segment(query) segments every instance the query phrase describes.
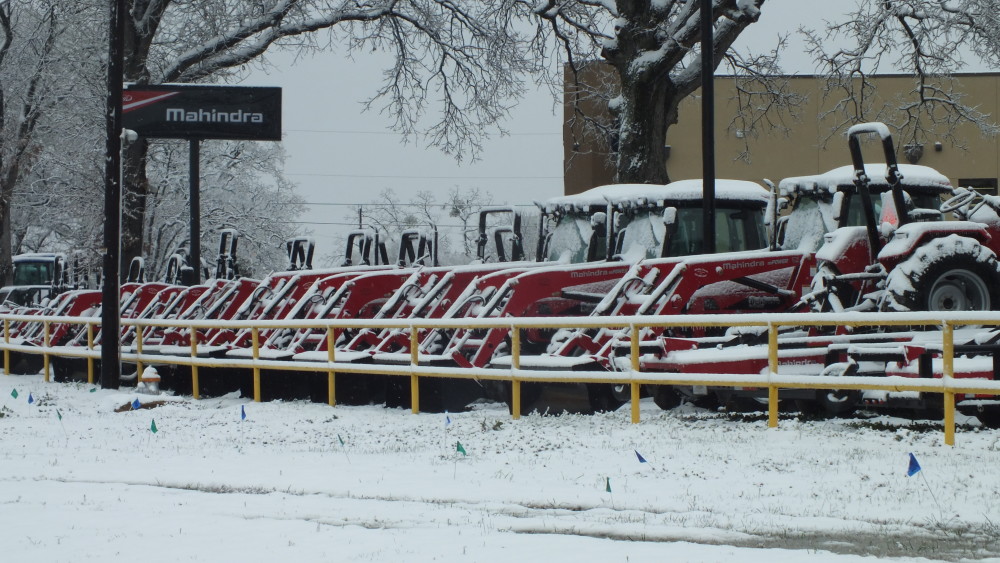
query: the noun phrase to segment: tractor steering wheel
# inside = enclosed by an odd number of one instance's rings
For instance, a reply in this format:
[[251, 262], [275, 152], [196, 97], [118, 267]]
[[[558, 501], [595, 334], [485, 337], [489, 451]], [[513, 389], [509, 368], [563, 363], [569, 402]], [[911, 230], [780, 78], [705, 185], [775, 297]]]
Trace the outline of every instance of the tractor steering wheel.
[[963, 192], [958, 194], [947, 200], [940, 205], [940, 211], [943, 213], [948, 213], [956, 210], [970, 203], [978, 194], [972, 190], [965, 190], [963, 187]]

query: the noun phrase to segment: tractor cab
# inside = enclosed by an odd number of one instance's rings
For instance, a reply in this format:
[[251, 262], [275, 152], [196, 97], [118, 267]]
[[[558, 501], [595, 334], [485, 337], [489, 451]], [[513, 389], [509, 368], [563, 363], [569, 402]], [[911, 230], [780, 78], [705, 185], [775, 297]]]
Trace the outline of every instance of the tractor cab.
[[[817, 251], [823, 243], [825, 235], [843, 227], [867, 227], [862, 194], [855, 182], [856, 176], [854, 166], [847, 165], [818, 175], [786, 178], [779, 183], [778, 192], [789, 211], [777, 220], [777, 245], [780, 249]], [[942, 196], [951, 194], [952, 188], [948, 178], [930, 167], [916, 165], [898, 165], [899, 183], [908, 222], [942, 220], [942, 214], [939, 209]], [[893, 230], [900, 225], [891, 184], [887, 179], [888, 167], [883, 163], [864, 164], [873, 216], [879, 227], [887, 223], [886, 231]]]
[[[703, 246], [703, 190], [701, 180], [684, 180], [665, 185], [629, 184], [600, 186], [576, 195], [553, 198], [538, 206], [542, 209], [538, 254], [538, 260], [567, 260], [571, 263], [611, 260], [688, 256], [701, 253]], [[768, 202], [768, 191], [754, 182], [733, 180], [716, 180], [716, 212], [717, 250], [723, 252], [761, 249], [766, 247], [764, 212]]]
[[[779, 221], [779, 238], [784, 248], [816, 250], [817, 270], [808, 299], [818, 310], [842, 311], [893, 310], [931, 310], [935, 311], [988, 310], [1000, 303], [1000, 273], [993, 236], [986, 224], [969, 220], [965, 208], [973, 199], [953, 188], [947, 178], [930, 168], [897, 164], [891, 134], [883, 123], [862, 123], [849, 128], [848, 139], [853, 165], [816, 177], [786, 179], [781, 191], [794, 199], [790, 213]], [[860, 141], [865, 135], [880, 139], [885, 164], [864, 164]], [[944, 214], [953, 212], [960, 220], [944, 220]], [[943, 195], [954, 196], [942, 204]]]
[[70, 284], [67, 257], [61, 253], [30, 253], [17, 255], [13, 257], [14, 272], [12, 285], [0, 288], [0, 301], [18, 306], [29, 306], [38, 305], [69, 288]]

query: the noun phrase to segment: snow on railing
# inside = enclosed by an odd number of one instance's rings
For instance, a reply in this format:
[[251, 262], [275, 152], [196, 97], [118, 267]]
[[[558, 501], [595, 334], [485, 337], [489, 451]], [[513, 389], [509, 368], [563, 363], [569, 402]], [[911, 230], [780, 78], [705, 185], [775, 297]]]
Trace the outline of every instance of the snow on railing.
[[[134, 348], [122, 350], [121, 361], [136, 363], [139, 374], [147, 363], [191, 366], [193, 396], [199, 399], [198, 368], [242, 368], [254, 371], [254, 400], [261, 401], [260, 369], [327, 372], [329, 376], [329, 404], [335, 404], [334, 379], [336, 373], [381, 374], [411, 377], [413, 413], [419, 412], [418, 378], [423, 377], [499, 380], [512, 383], [512, 416], [517, 419], [520, 413], [520, 383], [529, 382], [612, 383], [630, 385], [632, 422], [639, 423], [639, 385], [662, 385], [756, 387], [768, 389], [768, 427], [777, 427], [779, 388], [910, 391], [943, 394], [945, 444], [954, 445], [955, 394], [1000, 395], [1000, 381], [977, 378], [954, 378], [955, 328], [965, 326], [1000, 326], [1000, 312], [917, 312], [879, 313], [765, 313], [761, 314], [585, 317], [420, 319], [298, 320], [243, 320], [120, 319], [122, 327], [134, 327], [137, 334]], [[942, 369], [939, 378], [916, 378], [900, 376], [848, 376], [779, 374], [778, 330], [783, 327], [822, 327], [938, 326], [941, 334]], [[651, 328], [700, 328], [763, 327], [768, 333], [768, 368], [757, 374], [649, 372], [641, 369], [640, 342], [642, 329]], [[521, 331], [525, 329], [627, 329], [629, 344], [628, 369], [613, 371], [561, 371], [550, 369], [521, 369]], [[51, 357], [86, 358], [89, 384], [95, 381], [94, 362], [102, 357], [94, 338], [100, 327], [100, 317], [78, 317], [0, 314], [3, 325], [3, 368], [10, 375], [11, 352], [43, 355], [43, 378], [49, 382]], [[509, 329], [511, 338], [510, 356], [493, 363], [494, 367], [472, 368], [420, 365], [419, 331], [430, 329], [490, 329]], [[334, 344], [338, 330], [393, 329], [410, 332], [410, 365], [390, 365], [338, 361]], [[326, 330], [327, 351], [298, 354], [296, 359], [273, 359], [260, 345], [260, 331], [278, 328]], [[250, 357], [205, 357], [205, 349], [199, 350], [198, 329], [249, 329], [251, 333]], [[162, 347], [153, 354], [143, 352], [142, 332], [152, 328], [186, 328], [191, 336], [189, 346]], [[59, 346], [49, 342], [53, 326], [63, 324], [86, 325], [87, 346]], [[41, 325], [41, 341], [30, 341], [11, 336], [12, 326]], [[563, 358], [550, 358], [554, 368]]]

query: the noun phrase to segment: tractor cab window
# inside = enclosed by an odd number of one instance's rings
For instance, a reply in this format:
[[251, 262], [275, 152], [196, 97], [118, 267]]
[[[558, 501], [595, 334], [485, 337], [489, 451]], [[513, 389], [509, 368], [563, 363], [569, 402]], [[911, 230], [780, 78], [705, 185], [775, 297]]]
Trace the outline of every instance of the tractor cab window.
[[906, 199], [910, 221], [938, 221], [943, 220], [944, 216], [940, 211], [942, 201], [939, 193], [933, 193], [913, 191], [909, 192], [904, 192]]
[[662, 209], [644, 210], [623, 217], [621, 223], [617, 228], [619, 240], [615, 253], [627, 258], [637, 259], [659, 257], [663, 244], [666, 227], [663, 222]]
[[546, 259], [554, 261], [562, 259], [568, 259], [570, 263], [582, 263], [587, 261], [589, 246], [594, 230], [588, 216], [572, 214], [562, 216], [552, 221], [547, 246]]
[[[846, 215], [845, 220], [841, 221], [841, 226], [865, 226], [866, 222], [861, 195], [851, 192], [845, 197]], [[882, 216], [884, 194], [872, 193], [871, 198], [874, 209], [874, 216], [878, 218]]]
[[[764, 209], [721, 207], [716, 207], [716, 252], [729, 252], [760, 249], [766, 247], [766, 235], [764, 227]], [[703, 210], [699, 207], [680, 207], [677, 211], [674, 231], [671, 235], [666, 255], [670, 257], [698, 254], [703, 252]]]
[[792, 205], [793, 211], [781, 219], [781, 249], [786, 250], [800, 250], [814, 252], [824, 243], [824, 235], [837, 227], [834, 218], [833, 205], [831, 201], [818, 199], [812, 194], [797, 194], [793, 200]]
[[52, 262], [17, 262], [15, 266], [13, 285], [50, 285], [52, 282]]

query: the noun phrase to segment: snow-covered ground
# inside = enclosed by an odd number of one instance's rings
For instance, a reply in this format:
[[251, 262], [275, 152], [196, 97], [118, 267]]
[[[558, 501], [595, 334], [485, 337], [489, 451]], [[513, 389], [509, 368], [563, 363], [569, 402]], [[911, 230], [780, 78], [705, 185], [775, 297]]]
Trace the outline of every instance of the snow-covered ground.
[[[778, 429], [766, 429], [763, 416], [744, 420], [687, 406], [667, 412], [643, 402], [643, 423], [631, 425], [627, 410], [597, 415], [527, 416], [512, 422], [504, 405], [484, 404], [464, 413], [414, 415], [406, 410], [288, 402], [256, 403], [234, 396], [212, 398], [168, 397], [162, 406], [117, 412], [118, 407], [161, 398], [73, 383], [44, 383], [39, 376], [0, 375], [0, 542], [4, 561], [478, 561], [850, 561], [892, 558], [899, 560], [1000, 560], [1000, 433], [978, 429], [973, 418], [959, 430], [956, 447], [945, 447], [939, 425], [928, 431], [893, 418], [811, 421], [784, 417]], [[911, 451], [923, 468], [918, 474], [906, 476]]]

